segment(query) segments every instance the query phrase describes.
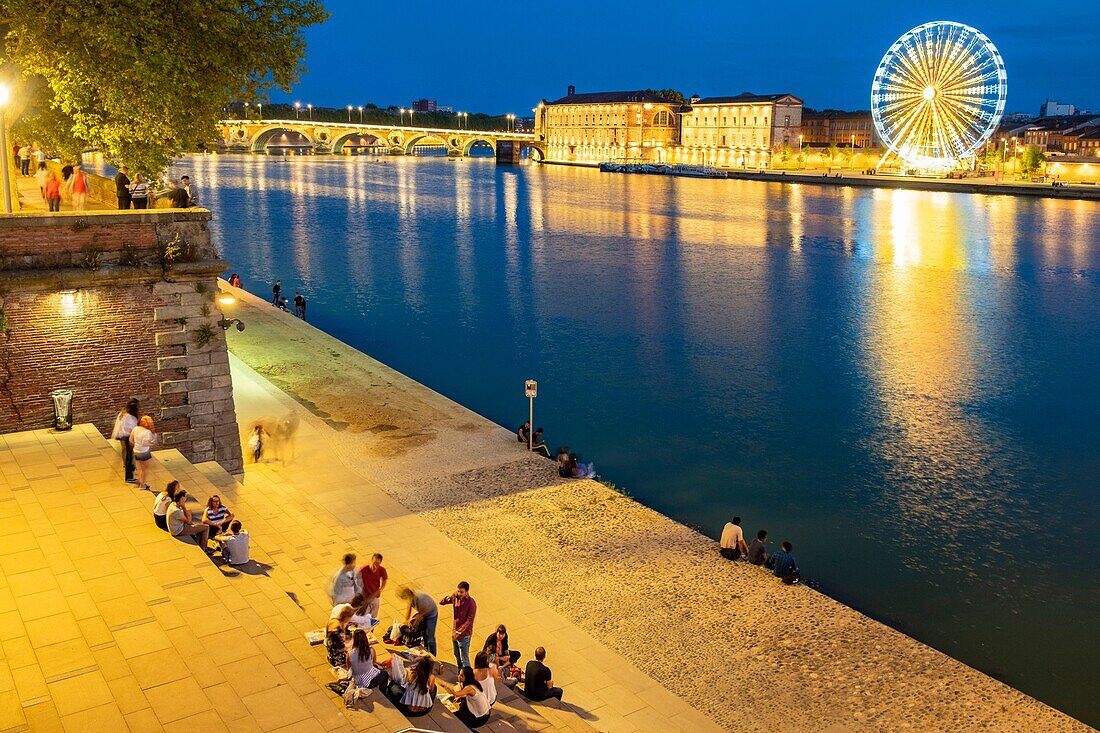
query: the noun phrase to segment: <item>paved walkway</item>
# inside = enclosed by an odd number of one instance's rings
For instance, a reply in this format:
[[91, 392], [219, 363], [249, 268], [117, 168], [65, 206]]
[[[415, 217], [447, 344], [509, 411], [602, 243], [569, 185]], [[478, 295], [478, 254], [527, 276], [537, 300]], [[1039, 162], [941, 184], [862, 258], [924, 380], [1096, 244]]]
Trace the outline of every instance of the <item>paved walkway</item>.
[[[14, 173], [11, 179], [13, 187], [13, 195], [18, 196], [19, 204], [13, 207], [16, 213], [48, 213], [48, 205], [42, 197], [34, 176], [22, 176]], [[93, 211], [113, 210], [113, 207], [90, 198], [88, 198], [86, 210]], [[67, 212], [74, 211], [71, 202], [64, 197], [60, 211]]]

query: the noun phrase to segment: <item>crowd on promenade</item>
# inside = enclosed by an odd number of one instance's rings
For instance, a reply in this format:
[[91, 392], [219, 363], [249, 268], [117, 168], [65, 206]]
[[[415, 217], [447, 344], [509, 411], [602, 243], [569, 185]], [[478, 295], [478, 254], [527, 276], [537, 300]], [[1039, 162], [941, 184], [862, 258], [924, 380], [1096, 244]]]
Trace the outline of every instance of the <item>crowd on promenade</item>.
[[[478, 608], [467, 581], [458, 582], [454, 591], [437, 600], [424, 590], [402, 585], [395, 594], [404, 608], [404, 621], [394, 620], [380, 641], [392, 647], [387, 658], [381, 659], [375, 648], [380, 642], [372, 631], [379, 622], [380, 601], [389, 579], [381, 553], [374, 552], [368, 562], [359, 566], [356, 553], [344, 554], [341, 567], [333, 574], [329, 589], [333, 606], [323, 634], [327, 658], [338, 680], [330, 685], [350, 707], [379, 688], [407, 718], [426, 715], [441, 698], [462, 722], [472, 729], [488, 723], [498, 696], [498, 684], [515, 689], [530, 701], [562, 700], [563, 689], [555, 685], [551, 669], [545, 663], [547, 650], [539, 645], [523, 669], [518, 666], [522, 653], [510, 647], [507, 626], [499, 623], [470, 657]], [[438, 659], [437, 634], [440, 606], [453, 607], [451, 638], [457, 673], [454, 685], [442, 679], [443, 666]]]
[[[62, 165], [59, 174], [50, 169], [49, 162], [58, 160], [48, 155], [36, 141], [26, 144], [13, 146], [12, 153], [16, 168], [22, 177], [34, 177], [42, 199], [51, 213], [61, 211], [62, 203], [67, 200], [74, 211], [86, 211], [92, 187], [88, 174], [79, 162]], [[147, 209], [157, 198], [166, 198], [173, 208], [187, 208], [197, 206], [196, 189], [189, 176], [184, 175], [178, 179], [169, 179], [163, 182], [137, 174], [131, 180], [128, 166], [121, 165], [114, 179], [118, 210]]]
[[[206, 554], [212, 556], [218, 551], [226, 564], [237, 566], [250, 562], [250, 537], [240, 521], [218, 495], [210, 495], [198, 519], [190, 508], [188, 493], [176, 479], [167, 483], [164, 489], [155, 493], [152, 508], [154, 525], [177, 538], [191, 537]], [[115, 418], [111, 438], [120, 442], [125, 481], [143, 490], [153, 491], [148, 482], [148, 472], [153, 449], [159, 442], [152, 417], [148, 415], [140, 416], [140, 402], [132, 398]]]

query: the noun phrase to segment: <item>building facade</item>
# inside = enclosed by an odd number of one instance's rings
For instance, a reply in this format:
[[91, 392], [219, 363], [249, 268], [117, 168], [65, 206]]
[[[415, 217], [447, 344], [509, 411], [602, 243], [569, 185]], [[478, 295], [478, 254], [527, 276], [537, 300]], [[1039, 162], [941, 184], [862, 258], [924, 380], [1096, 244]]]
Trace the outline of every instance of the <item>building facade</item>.
[[680, 114], [680, 142], [672, 158], [679, 162], [740, 167], [759, 167], [768, 164], [771, 154], [788, 146], [797, 148], [802, 124], [802, 100], [790, 94], [758, 95], [746, 92], [736, 96], [700, 98], [694, 96]]
[[870, 111], [811, 110], [807, 108], [802, 115], [802, 144], [817, 147], [833, 145], [840, 147], [848, 147], [853, 145], [857, 148], [879, 147], [880, 143]]
[[411, 105], [411, 109], [418, 112], [433, 112], [437, 111], [437, 102], [433, 99], [424, 99], [415, 100]]
[[668, 162], [670, 150], [679, 143], [679, 119], [682, 103], [660, 97], [647, 90], [615, 92], [577, 93], [571, 85], [566, 96], [551, 102], [541, 101], [535, 109], [534, 131], [547, 146], [547, 159], [562, 162], [596, 163], [613, 160]]

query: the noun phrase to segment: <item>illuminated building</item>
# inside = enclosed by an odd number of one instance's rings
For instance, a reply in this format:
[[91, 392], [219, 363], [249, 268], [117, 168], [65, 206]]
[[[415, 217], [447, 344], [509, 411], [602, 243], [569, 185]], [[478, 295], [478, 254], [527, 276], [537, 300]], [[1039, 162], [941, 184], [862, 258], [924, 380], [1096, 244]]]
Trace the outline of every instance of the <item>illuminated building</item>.
[[672, 159], [679, 162], [741, 167], [757, 167], [766, 165], [771, 152], [789, 145], [797, 150], [801, 126], [803, 101], [791, 94], [756, 95], [747, 92], [736, 96], [700, 98], [693, 96], [681, 115], [680, 144]]
[[850, 146], [854, 137], [854, 143], [857, 148], [867, 148], [877, 146], [879, 142], [870, 111], [851, 111], [829, 110], [820, 111], [805, 109], [802, 118], [802, 129], [803, 141], [806, 145], [818, 147], [831, 145]]
[[575, 87], [569, 85], [567, 95], [552, 102], [542, 101], [535, 110], [535, 132], [547, 145], [547, 159], [556, 161], [594, 163], [619, 159], [628, 159], [655, 162], [668, 161], [668, 150], [679, 142], [679, 119], [682, 103], [660, 97], [651, 91], [642, 90], [616, 92], [576, 93]]

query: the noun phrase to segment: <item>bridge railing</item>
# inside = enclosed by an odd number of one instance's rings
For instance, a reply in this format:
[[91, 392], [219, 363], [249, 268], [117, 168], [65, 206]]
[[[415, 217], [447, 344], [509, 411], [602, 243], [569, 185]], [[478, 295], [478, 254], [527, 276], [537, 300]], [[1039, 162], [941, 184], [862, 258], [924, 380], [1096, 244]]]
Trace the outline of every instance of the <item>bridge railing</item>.
[[243, 125], [261, 127], [273, 126], [298, 127], [323, 127], [350, 130], [378, 130], [418, 132], [436, 134], [441, 133], [465, 136], [484, 136], [503, 137], [535, 141], [534, 133], [515, 132], [504, 130], [493, 131], [458, 128], [435, 128], [400, 125], [386, 125], [374, 123], [351, 123], [310, 120], [294, 120], [264, 119], [262, 120], [224, 120], [219, 123], [221, 127], [229, 128]]

